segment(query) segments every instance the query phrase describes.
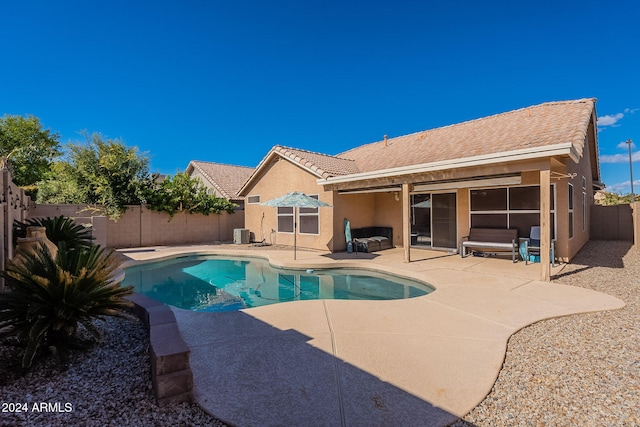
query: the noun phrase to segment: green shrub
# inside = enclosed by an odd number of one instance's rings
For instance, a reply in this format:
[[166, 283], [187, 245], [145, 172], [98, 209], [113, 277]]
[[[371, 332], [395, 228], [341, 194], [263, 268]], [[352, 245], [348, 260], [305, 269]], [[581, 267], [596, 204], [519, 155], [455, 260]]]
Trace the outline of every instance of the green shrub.
[[26, 347], [22, 362], [23, 367], [30, 367], [41, 348], [49, 348], [55, 354], [60, 347], [78, 340], [76, 333], [80, 324], [97, 340], [101, 337], [99, 331], [93, 324], [93, 319], [102, 319], [106, 316], [124, 316], [131, 303], [122, 297], [132, 293], [132, 287], [123, 287], [112, 279], [118, 264], [113, 257], [113, 251], [106, 251], [98, 246], [69, 251], [62, 242], [57, 257], [53, 258], [43, 244], [33, 256], [19, 258], [10, 263], [1, 274], [9, 291], [0, 293], [0, 336], [16, 336]]
[[71, 218], [60, 215], [53, 218], [49, 217], [45, 218], [28, 218], [24, 222], [14, 221], [14, 238], [22, 237], [26, 237], [27, 227], [34, 226], [45, 227], [47, 238], [58, 246], [62, 241], [69, 248], [75, 248], [79, 247], [88, 248], [93, 246], [91, 230], [77, 223]]

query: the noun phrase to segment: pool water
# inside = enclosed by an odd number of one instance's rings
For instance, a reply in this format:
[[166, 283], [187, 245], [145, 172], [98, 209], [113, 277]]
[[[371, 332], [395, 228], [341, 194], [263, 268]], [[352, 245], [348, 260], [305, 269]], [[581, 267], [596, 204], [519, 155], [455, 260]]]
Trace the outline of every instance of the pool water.
[[365, 300], [384, 300], [410, 298], [425, 295], [433, 291], [432, 287], [422, 283], [386, 274], [353, 269], [296, 270], [274, 268], [265, 260], [257, 258], [206, 256], [186, 256], [166, 261], [156, 262], [130, 267], [125, 270], [124, 284], [133, 286], [135, 291], [175, 307], [196, 311], [229, 311], [297, 300], [330, 299]]

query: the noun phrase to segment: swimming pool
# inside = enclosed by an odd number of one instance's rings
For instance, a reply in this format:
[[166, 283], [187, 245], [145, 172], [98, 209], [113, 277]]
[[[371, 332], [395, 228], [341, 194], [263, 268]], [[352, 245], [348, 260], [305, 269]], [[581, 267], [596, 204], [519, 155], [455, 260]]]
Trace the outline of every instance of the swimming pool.
[[231, 311], [290, 301], [320, 299], [378, 300], [410, 298], [425, 295], [434, 290], [426, 284], [382, 273], [353, 269], [292, 270], [272, 267], [266, 260], [258, 258], [207, 255], [209, 256], [185, 256], [165, 261], [154, 262], [126, 268], [123, 284], [134, 286], [135, 291], [175, 307], [196, 311]]

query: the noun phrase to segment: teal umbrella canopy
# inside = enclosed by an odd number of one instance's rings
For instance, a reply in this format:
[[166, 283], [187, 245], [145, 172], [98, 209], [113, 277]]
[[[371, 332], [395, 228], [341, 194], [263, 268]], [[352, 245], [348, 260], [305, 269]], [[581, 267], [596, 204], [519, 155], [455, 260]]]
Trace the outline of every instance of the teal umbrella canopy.
[[430, 208], [431, 206], [431, 200], [428, 200], [424, 201], [411, 205], [411, 207], [420, 208]]
[[344, 220], [345, 236], [347, 244], [350, 242], [351, 242], [352, 238], [351, 227], [350, 222], [346, 217]]
[[290, 207], [307, 208], [330, 207], [332, 205], [309, 196], [301, 192], [291, 192], [274, 199], [263, 202], [261, 205], [273, 207]]
[[[265, 201], [260, 205], [274, 207], [291, 207], [295, 209], [302, 208], [332, 207], [332, 205], [309, 196], [301, 192], [291, 192], [271, 200]], [[294, 261], [296, 258], [296, 244], [297, 226], [296, 215], [294, 215]]]

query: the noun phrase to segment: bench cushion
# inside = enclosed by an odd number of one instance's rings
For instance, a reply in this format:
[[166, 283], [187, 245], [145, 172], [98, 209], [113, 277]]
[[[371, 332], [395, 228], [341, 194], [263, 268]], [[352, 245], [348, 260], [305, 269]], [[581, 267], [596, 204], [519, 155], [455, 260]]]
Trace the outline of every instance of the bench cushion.
[[512, 250], [518, 244], [510, 243], [484, 242], [465, 241], [461, 244], [465, 247], [488, 248]]
[[518, 229], [502, 229], [480, 228], [471, 228], [468, 236], [463, 238], [460, 245], [460, 255], [464, 258], [467, 254], [467, 248], [474, 248], [482, 252], [485, 250], [493, 252], [511, 251], [513, 262], [517, 262], [516, 257], [516, 250], [518, 246]]

